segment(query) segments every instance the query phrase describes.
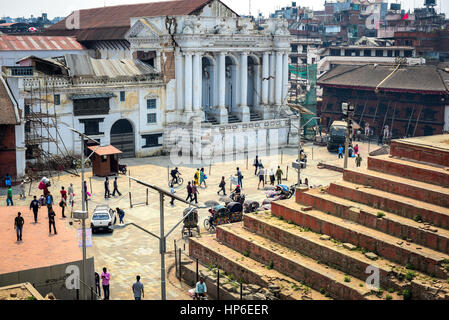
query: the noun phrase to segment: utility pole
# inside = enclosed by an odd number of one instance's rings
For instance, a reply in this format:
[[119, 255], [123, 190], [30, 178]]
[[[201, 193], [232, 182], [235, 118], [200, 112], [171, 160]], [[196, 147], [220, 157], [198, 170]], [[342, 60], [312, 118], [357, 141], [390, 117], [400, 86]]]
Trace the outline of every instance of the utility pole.
[[348, 165], [348, 160], [349, 150], [348, 152], [350, 142], [352, 138], [352, 118], [354, 111], [354, 106], [350, 104], [346, 103], [342, 103], [342, 111], [345, 116], [346, 114], [347, 126], [346, 131], [345, 146], [344, 165], [344, 169], [347, 169]]

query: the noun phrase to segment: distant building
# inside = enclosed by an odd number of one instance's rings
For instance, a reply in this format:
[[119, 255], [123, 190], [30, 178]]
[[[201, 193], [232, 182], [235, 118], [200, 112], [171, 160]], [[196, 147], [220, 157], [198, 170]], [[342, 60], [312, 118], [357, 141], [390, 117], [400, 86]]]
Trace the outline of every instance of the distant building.
[[384, 128], [387, 124], [394, 138], [434, 135], [449, 131], [449, 88], [447, 84], [449, 77], [449, 69], [447, 65], [421, 65], [415, 66], [379, 65], [367, 64], [358, 66], [352, 65], [340, 65], [322, 76], [317, 83], [323, 88], [323, 99], [321, 113], [322, 122], [323, 126], [330, 126], [333, 121], [342, 119], [341, 103], [348, 102], [355, 105], [355, 119], [363, 128], [367, 123], [374, 131], [374, 135], [381, 135]]

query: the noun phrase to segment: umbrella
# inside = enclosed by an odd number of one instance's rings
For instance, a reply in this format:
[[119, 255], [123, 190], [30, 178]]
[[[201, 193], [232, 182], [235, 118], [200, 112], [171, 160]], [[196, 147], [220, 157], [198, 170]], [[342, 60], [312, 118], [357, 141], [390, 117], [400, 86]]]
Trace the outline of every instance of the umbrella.
[[30, 27], [28, 30], [31, 32], [36, 32], [37, 30], [38, 29], [34, 27]]
[[277, 186], [283, 189], [283, 191], [289, 191], [289, 187], [285, 185], [279, 185]]
[[220, 205], [220, 203], [216, 201], [212, 200], [208, 201], [207, 200], [204, 204], [208, 207], [212, 208], [216, 206]]

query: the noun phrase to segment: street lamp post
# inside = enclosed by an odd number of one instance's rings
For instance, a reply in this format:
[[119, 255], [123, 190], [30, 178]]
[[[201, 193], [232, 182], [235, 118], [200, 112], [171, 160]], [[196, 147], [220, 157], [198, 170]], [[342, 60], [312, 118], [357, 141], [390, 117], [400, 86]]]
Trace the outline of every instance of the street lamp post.
[[[92, 155], [94, 154], [97, 149], [101, 147], [100, 142], [95, 140], [75, 129], [69, 127], [69, 129], [80, 136], [81, 140], [81, 193], [82, 207], [82, 211], [77, 214], [74, 213], [74, 219], [82, 219], [82, 252], [83, 256], [82, 263], [82, 280], [84, 284], [87, 284], [86, 280], [85, 263], [87, 258], [86, 237], [86, 230], [85, 221], [88, 217], [88, 213], [87, 213], [85, 204], [86, 198], [85, 199], [86, 194], [86, 190], [84, 190], [85, 172], [85, 161], [89, 160]], [[96, 149], [85, 159], [84, 150], [84, 137], [91, 141], [96, 142], [98, 145]], [[86, 298], [86, 292], [84, 289], [85, 295], [84, 293], [84, 298]]]
[[352, 138], [352, 119], [354, 111], [355, 110], [353, 105], [349, 103], [343, 103], [342, 106], [342, 111], [344, 115], [346, 115], [347, 126], [346, 129], [345, 146], [344, 165], [344, 169], [347, 169], [348, 166], [349, 144]]

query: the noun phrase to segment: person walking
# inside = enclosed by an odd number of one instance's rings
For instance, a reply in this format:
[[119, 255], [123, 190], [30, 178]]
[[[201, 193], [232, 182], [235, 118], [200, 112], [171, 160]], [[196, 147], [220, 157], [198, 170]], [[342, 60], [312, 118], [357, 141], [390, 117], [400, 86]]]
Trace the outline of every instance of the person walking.
[[120, 197], [122, 194], [119, 192], [118, 187], [118, 177], [115, 177], [113, 184], [114, 189], [113, 190], [112, 197], [113, 195], [115, 198], [116, 191]]
[[107, 176], [105, 179], [104, 185], [105, 191], [105, 196], [103, 196], [107, 199], [111, 197], [109, 186], [109, 179]]
[[354, 154], [357, 155], [358, 155], [359, 151], [359, 147], [357, 143], [354, 148]]
[[355, 159], [356, 165], [356, 167], [361, 167], [362, 160], [363, 160], [360, 154], [359, 153]]
[[136, 282], [132, 285], [132, 289], [134, 296], [135, 300], [142, 300], [143, 297], [144, 299], [144, 286], [140, 281], [140, 277], [138, 274], [136, 277]]
[[237, 174], [236, 174], [238, 181], [238, 186], [239, 184], [241, 188], [243, 188], [242, 179], [243, 181], [243, 176], [241, 172], [239, 167], [237, 167]]
[[62, 209], [62, 218], [66, 218], [65, 214], [65, 208], [67, 205], [67, 192], [64, 187], [65, 186], [62, 186], [60, 192], [61, 196], [61, 200], [59, 204]]
[[257, 176], [257, 171], [259, 167], [259, 160], [257, 155], [254, 161], [253, 166], [255, 167], [255, 171], [254, 175]]
[[17, 237], [17, 242], [22, 241], [22, 233], [23, 229], [24, 221], [23, 217], [21, 216], [21, 212], [18, 212], [18, 214], [16, 218], [15, 219], [14, 223], [14, 227], [16, 231]]
[[19, 193], [20, 199], [26, 199], [25, 183], [25, 180], [22, 180], [20, 186], [20, 195]]
[[71, 182], [67, 191], [69, 198], [69, 204], [72, 208], [73, 207], [74, 193], [73, 185]]
[[194, 175], [194, 184], [199, 185], [200, 171], [198, 168]]
[[190, 200], [191, 203], [194, 200], [192, 192], [193, 192], [192, 186], [190, 181], [189, 181], [186, 188], [187, 188], [187, 192], [188, 194], [186, 200], [186, 201]]
[[104, 267], [101, 275], [103, 291], [104, 293], [104, 300], [109, 300], [110, 291], [109, 289], [111, 276], [106, 267]]
[[206, 179], [207, 181], [207, 176], [204, 171], [205, 171], [204, 168], [201, 168], [200, 173], [200, 182], [199, 186], [201, 187], [204, 182], [205, 189], [206, 187], [207, 189]]
[[84, 191], [85, 196], [84, 198], [86, 202], [88, 199], [88, 195], [89, 195], [87, 187], [87, 181], [84, 181]]
[[338, 159], [339, 159], [343, 158], [343, 154], [344, 148], [340, 145], [338, 149]]
[[100, 297], [101, 297], [100, 280], [100, 274], [97, 272], [95, 272], [95, 284], [96, 294]]
[[[170, 194], [173, 195], [176, 193], [174, 187], [174, 186], [172, 183], [170, 189]], [[175, 200], [173, 196], [171, 199], [170, 205], [171, 203], [171, 206], [174, 206], [174, 200]]]
[[222, 190], [224, 196], [226, 196], [226, 192], [225, 187], [226, 186], [225, 177], [223, 176], [221, 181], [219, 185], [220, 190], [217, 193], [218, 196]]
[[273, 169], [270, 169], [270, 185], [272, 185], [273, 186], [275, 182], [275, 174]]
[[53, 201], [53, 197], [49, 191], [48, 192], [48, 193], [46, 197], [46, 204], [48, 211], [49, 214], [51, 209], [52, 211]]
[[123, 219], [124, 219], [125, 214], [124, 210], [117, 207], [116, 210], [117, 213], [119, 217], [119, 223], [122, 224], [124, 223]]
[[7, 197], [6, 202], [7, 202], [7, 206], [12, 205], [10, 206], [14, 206], [13, 201], [13, 195], [11, 185], [8, 189], [7, 193]]
[[51, 228], [53, 225], [54, 234], [56, 235], [57, 233], [55, 223], [55, 217], [56, 215], [53, 209], [51, 208], [50, 207], [48, 215], [49, 223], [49, 234], [51, 234]]
[[259, 190], [260, 185], [261, 181], [264, 189], [265, 185], [265, 169], [262, 167], [260, 167], [258, 175], [259, 175], [259, 177], [258, 190]]
[[33, 212], [35, 224], [36, 223], [38, 222], [38, 211], [40, 207], [41, 206], [39, 201], [38, 201], [36, 196], [33, 197], [35, 198], [31, 201], [30, 206], [30, 210], [34, 211]]
[[198, 193], [199, 195], [198, 187], [196, 183], [194, 183], [192, 187], [192, 191], [194, 202], [195, 200], [195, 204], [198, 204]]

